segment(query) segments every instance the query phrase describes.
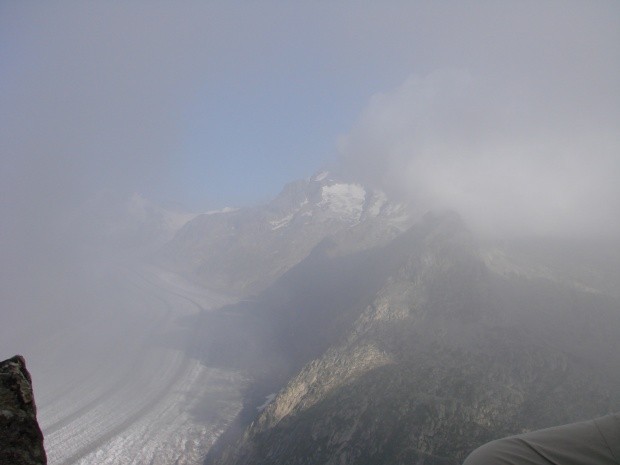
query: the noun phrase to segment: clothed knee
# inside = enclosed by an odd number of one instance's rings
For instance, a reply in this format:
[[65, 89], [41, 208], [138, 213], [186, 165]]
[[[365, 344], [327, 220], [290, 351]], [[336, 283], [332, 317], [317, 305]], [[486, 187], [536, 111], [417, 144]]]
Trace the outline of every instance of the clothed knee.
[[517, 438], [509, 437], [490, 442], [474, 450], [464, 461], [462, 465], [534, 465], [538, 463], [536, 457], [531, 455], [531, 450], [523, 445]]

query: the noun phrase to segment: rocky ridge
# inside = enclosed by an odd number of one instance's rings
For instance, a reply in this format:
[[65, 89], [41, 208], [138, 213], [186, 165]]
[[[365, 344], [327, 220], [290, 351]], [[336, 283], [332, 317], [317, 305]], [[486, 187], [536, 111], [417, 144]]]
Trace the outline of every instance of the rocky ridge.
[[36, 407], [32, 387], [32, 381], [22, 356], [17, 355], [7, 360], [0, 362], [0, 465], [43, 465], [47, 463], [45, 451], [43, 445], [43, 436], [36, 418]]
[[[497, 266], [490, 268], [478, 244], [456, 215], [430, 215], [382, 249], [373, 262], [381, 268], [380, 256], [390, 261], [383, 284], [368, 304], [351, 313], [355, 316], [317, 357], [307, 363], [262, 411], [236, 441], [210, 455], [207, 462], [226, 465], [270, 463], [279, 464], [458, 464], [474, 447], [496, 437], [592, 417], [620, 410], [620, 343], [616, 336], [620, 330], [620, 306], [617, 300], [601, 292], [544, 277], [502, 272]], [[328, 314], [335, 322], [341, 309], [334, 307]], [[309, 328], [306, 321], [298, 329]]]

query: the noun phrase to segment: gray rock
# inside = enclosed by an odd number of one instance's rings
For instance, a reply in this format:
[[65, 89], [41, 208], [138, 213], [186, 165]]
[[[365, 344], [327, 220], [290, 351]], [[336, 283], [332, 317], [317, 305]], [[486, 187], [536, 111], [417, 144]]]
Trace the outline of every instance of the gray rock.
[[36, 419], [36, 407], [33, 394], [31, 377], [26, 368], [24, 357], [17, 355], [0, 363], [0, 465], [39, 465], [48, 463], [43, 445], [43, 435]]
[[[620, 339], [620, 304], [615, 298], [589, 286], [563, 281], [558, 273], [538, 267], [535, 261], [525, 261], [518, 267], [504, 255], [489, 261], [480, 245], [455, 215], [427, 215], [424, 220], [373, 256], [369, 267], [386, 270], [383, 284], [366, 305], [364, 298], [354, 317], [337, 326], [344, 307], [324, 301], [332, 312], [300, 313], [286, 325], [296, 337], [287, 341], [287, 348], [313, 339], [302, 336], [306, 332], [316, 337], [321, 327], [338, 327], [340, 335], [330, 337], [327, 348], [298, 372], [235, 441], [230, 441], [209, 457], [207, 463], [221, 465], [285, 464], [290, 465], [458, 465], [472, 449], [494, 438], [599, 416], [620, 410]], [[305, 293], [309, 301], [318, 294]], [[311, 354], [297, 348], [297, 353]]]

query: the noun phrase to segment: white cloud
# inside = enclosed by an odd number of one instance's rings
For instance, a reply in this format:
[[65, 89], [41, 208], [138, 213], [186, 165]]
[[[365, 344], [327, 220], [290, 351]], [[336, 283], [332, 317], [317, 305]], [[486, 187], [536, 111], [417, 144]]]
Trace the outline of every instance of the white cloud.
[[393, 91], [375, 95], [364, 110], [352, 131], [340, 141], [340, 151], [349, 169], [366, 181], [413, 201], [422, 212], [429, 209], [454, 209], [462, 213], [473, 227], [484, 232], [554, 234], [612, 233], [618, 231], [620, 208], [620, 142], [615, 129], [618, 124], [617, 113], [609, 112], [606, 106], [589, 106], [590, 114], [584, 115], [577, 103], [584, 98], [574, 91], [595, 92], [599, 90], [575, 82], [561, 83], [569, 91], [559, 92], [552, 98], [541, 94], [547, 81], [525, 84], [521, 81], [501, 80], [488, 75], [484, 77], [456, 69], [442, 69], [423, 77], [411, 77]]

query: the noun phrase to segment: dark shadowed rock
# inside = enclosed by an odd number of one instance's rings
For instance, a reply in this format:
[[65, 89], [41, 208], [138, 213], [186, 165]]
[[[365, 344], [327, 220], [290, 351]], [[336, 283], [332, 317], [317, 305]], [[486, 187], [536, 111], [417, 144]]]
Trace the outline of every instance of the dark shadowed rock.
[[43, 436], [36, 418], [36, 407], [33, 394], [31, 377], [25, 366], [25, 359], [18, 355], [0, 363], [0, 465], [38, 465], [47, 463], [46, 456], [43, 445]]

